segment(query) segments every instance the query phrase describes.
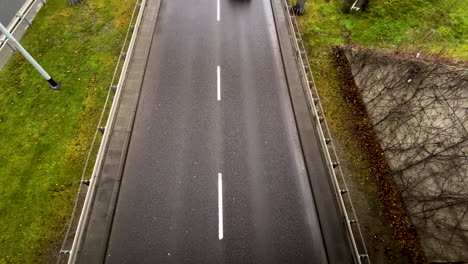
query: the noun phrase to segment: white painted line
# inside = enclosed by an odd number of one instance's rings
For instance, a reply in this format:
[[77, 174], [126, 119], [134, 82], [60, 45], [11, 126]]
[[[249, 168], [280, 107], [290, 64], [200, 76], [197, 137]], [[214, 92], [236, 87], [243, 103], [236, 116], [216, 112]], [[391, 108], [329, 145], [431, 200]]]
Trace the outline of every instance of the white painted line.
[[222, 173], [218, 173], [218, 207], [219, 225], [219, 240], [222, 240], [223, 238], [223, 205], [222, 198], [223, 200], [222, 185]]
[[217, 0], [217, 20], [219, 23], [220, 19], [220, 0]]
[[221, 72], [220, 66], [217, 66], [217, 100], [220, 101], [221, 99], [221, 85], [220, 74], [221, 76], [220, 72]]

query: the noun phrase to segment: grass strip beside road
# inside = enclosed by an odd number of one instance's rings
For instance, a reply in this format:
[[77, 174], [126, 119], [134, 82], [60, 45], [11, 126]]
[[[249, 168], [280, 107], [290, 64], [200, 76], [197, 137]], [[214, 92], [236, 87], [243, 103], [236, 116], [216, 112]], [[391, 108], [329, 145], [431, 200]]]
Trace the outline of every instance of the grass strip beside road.
[[52, 91], [48, 89], [48, 84], [20, 54], [15, 53], [0, 74], [0, 263], [44, 263], [53, 261], [53, 255], [60, 246], [72, 208], [87, 153], [96, 127], [136, 0], [90, 0], [76, 6], [68, 6], [65, 0], [49, 0], [41, 10], [21, 42], [36, 60], [58, 81], [63, 82], [62, 91]]
[[468, 0], [370, 0], [364, 12], [359, 12], [351, 14], [342, 14], [339, 7], [344, 0], [332, 0], [328, 1], [316, 0], [309, 0], [306, 6], [306, 16], [299, 19], [303, 36], [315, 53], [328, 50], [330, 46], [350, 44], [383, 49], [413, 52], [420, 52], [424, 54], [440, 54], [453, 59], [468, 60], [468, 16], [466, 11], [468, 7]]

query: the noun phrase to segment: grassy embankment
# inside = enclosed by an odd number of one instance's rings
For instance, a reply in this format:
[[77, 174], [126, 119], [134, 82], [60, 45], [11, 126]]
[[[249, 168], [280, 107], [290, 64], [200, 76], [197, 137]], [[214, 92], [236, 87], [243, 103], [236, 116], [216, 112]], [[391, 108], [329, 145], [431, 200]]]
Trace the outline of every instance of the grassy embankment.
[[22, 41], [24, 46], [56, 80], [63, 82], [62, 91], [50, 91], [47, 84], [22, 56], [15, 54], [0, 73], [0, 263], [38, 263], [49, 262], [53, 251], [59, 247], [71, 212], [87, 152], [94, 133], [131, 15], [135, 0], [91, 0], [77, 6], [68, 6], [66, 0], [49, 0], [39, 13]]
[[[391, 51], [403, 51], [413, 55], [419, 52], [423, 54], [441, 54], [454, 60], [468, 60], [468, 16], [466, 12], [468, 5], [468, 0], [414, 0], [410, 1], [398, 0], [370, 0], [366, 11], [348, 15], [340, 13], [340, 6], [343, 0], [332, 0], [328, 2], [321, 0], [309, 0], [306, 9], [306, 16], [298, 19], [308, 53], [316, 84], [324, 107], [327, 120], [333, 133], [344, 150], [345, 158], [349, 164], [360, 189], [370, 197], [368, 201], [372, 213], [380, 212], [379, 193], [378, 188], [374, 181], [372, 170], [373, 157], [369, 156], [367, 142], [364, 135], [360, 129], [368, 126], [369, 120], [353, 117], [355, 106], [344, 98], [341, 90], [342, 84], [339, 79], [332, 53], [332, 46], [349, 44]], [[365, 234], [369, 240], [374, 239], [374, 234]], [[377, 254], [370, 249], [370, 254]]]

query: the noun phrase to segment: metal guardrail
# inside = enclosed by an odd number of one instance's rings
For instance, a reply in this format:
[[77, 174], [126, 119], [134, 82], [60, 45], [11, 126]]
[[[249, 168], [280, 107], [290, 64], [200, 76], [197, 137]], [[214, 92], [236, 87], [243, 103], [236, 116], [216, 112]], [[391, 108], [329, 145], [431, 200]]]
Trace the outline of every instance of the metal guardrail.
[[295, 54], [300, 67], [300, 73], [310, 112], [315, 120], [316, 129], [320, 139], [320, 145], [325, 158], [327, 167], [339, 206], [339, 208], [346, 222], [346, 228], [355, 263], [370, 263], [370, 261], [363, 236], [358, 222], [357, 217], [340, 164], [324, 114], [307, 55], [303, 42], [296, 18], [289, 13], [292, 6], [291, 0], [282, 0], [282, 4], [287, 19], [288, 29], [291, 36], [291, 41], [295, 50]]
[[[12, 35], [14, 35], [16, 31], [24, 20], [30, 25], [32, 24], [32, 21], [25, 16], [27, 16], [38, 1], [45, 5], [46, 1], [47, 0], [28, 0], [20, 9], [15, 16], [12, 21], [8, 24], [7, 29]], [[0, 37], [0, 52], [2, 51], [5, 46], [9, 46], [13, 51], [17, 49], [14, 46], [9, 44], [6, 36], [2, 34]]]
[[[61, 255], [68, 255], [68, 263], [74, 263], [77, 259], [77, 254], [80, 249], [87, 223], [88, 223], [91, 208], [95, 195], [96, 189], [109, 143], [111, 130], [114, 125], [117, 111], [122, 92], [122, 87], [126, 80], [127, 72], [133, 53], [133, 51], [138, 34], [142, 18], [146, 4], [146, 0], [137, 1], [130, 21], [133, 21], [137, 11], [138, 15], [134, 25], [130, 24], [127, 31], [127, 35], [121, 50], [121, 55], [127, 54], [124, 56], [120, 56], [117, 63], [108, 93], [92, 143], [87, 158], [85, 166], [83, 170], [82, 178], [81, 182], [89, 185], [78, 222], [72, 244], [71, 249], [64, 248], [71, 232], [76, 211], [78, 210], [78, 203], [83, 184], [80, 186], [68, 229], [61, 248], [57, 263], [61, 263]], [[92, 174], [89, 180], [84, 180], [94, 147], [97, 140], [97, 135], [103, 131], [103, 135], [97, 155]], [[103, 129], [102, 124], [112, 93], [114, 96], [106, 123], [105, 128], [109, 129]], [[114, 81], [119, 69], [121, 60], [124, 60], [117, 85], [114, 85]], [[126, 50], [128, 35], [131, 34], [131, 39]]]

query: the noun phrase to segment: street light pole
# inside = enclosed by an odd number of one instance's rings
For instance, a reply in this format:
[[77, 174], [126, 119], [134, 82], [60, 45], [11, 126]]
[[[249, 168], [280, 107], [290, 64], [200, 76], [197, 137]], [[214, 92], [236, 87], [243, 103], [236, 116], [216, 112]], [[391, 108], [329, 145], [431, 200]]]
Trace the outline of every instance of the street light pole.
[[16, 47], [19, 52], [28, 60], [41, 75], [49, 82], [50, 86], [49, 88], [53, 90], [60, 90], [61, 83], [54, 80], [37, 62], [21, 45], [13, 36], [3, 25], [4, 24], [0, 23], [0, 29], [1, 33], [3, 33], [11, 43], [12, 45]]

